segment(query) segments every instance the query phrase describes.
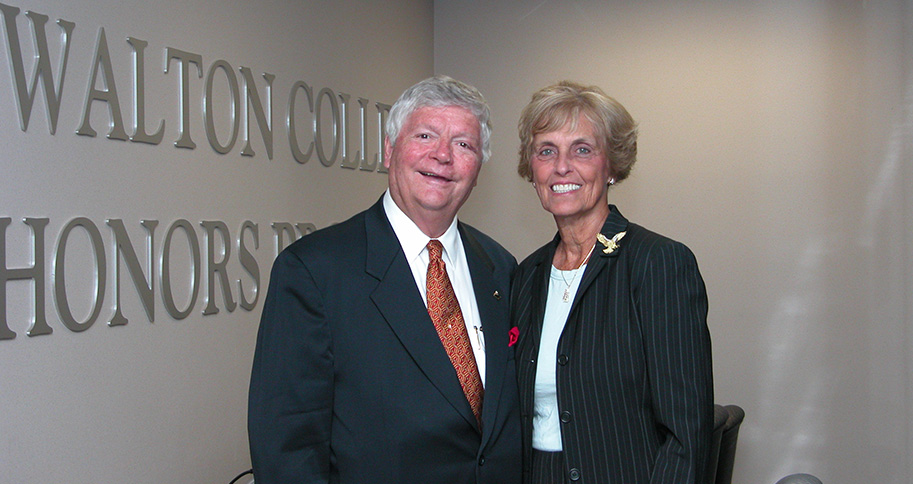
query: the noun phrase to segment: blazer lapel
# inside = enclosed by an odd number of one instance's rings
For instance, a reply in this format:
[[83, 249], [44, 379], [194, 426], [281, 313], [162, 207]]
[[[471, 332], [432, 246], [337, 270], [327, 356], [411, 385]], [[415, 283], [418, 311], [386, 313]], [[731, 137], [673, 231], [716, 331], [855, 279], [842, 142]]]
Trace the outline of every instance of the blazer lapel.
[[408, 263], [383, 209], [382, 203], [378, 202], [367, 211], [365, 221], [367, 246], [365, 267], [368, 274], [378, 279], [378, 285], [370, 296], [380, 313], [420, 369], [457, 412], [473, 424], [478, 425], [463, 392], [451, 362], [443, 347], [418, 290]]
[[491, 425], [484, 426], [484, 422], [494, 422], [497, 416], [499, 402], [504, 383], [504, 377], [507, 370], [506, 365], [508, 358], [508, 329], [509, 309], [507, 305], [508, 294], [503, 294], [505, 289], [497, 287], [494, 282], [494, 266], [489, 257], [471, 235], [460, 225], [460, 233], [471, 276], [474, 293], [484, 333], [485, 349], [485, 387], [482, 412], [483, 430], [483, 446], [491, 434]]
[[533, 284], [531, 293], [535, 296], [535, 304], [533, 318], [530, 326], [532, 330], [532, 339], [535, 343], [536, 354], [538, 354], [539, 342], [544, 319], [552, 266], [552, 261], [560, 238], [557, 234], [543, 254], [543, 258], [538, 262], [533, 277]]
[[[609, 269], [616, 261], [618, 255], [624, 246], [624, 241], [620, 242], [618, 248], [607, 253], [603, 250], [607, 247], [595, 240], [596, 245], [590, 258], [573, 301], [567, 322], [561, 336], [562, 340], [574, 341], [576, 333], [576, 319], [575, 314], [582, 298], [601, 272]], [[610, 239], [618, 233], [627, 230], [628, 222], [620, 213], [614, 205], [609, 205], [610, 212], [605, 221], [600, 233]], [[544, 305], [541, 312], [544, 314]], [[545, 300], [545, 295], [540, 299]]]
[[[573, 303], [572, 312], [578, 301], [599, 274], [615, 261], [624, 244], [623, 240], [618, 243], [618, 248], [609, 252], [605, 252], [606, 246], [596, 241], [596, 245], [588, 263]], [[614, 205], [609, 205], [610, 209], [610, 213], [606, 219], [600, 233], [609, 239], [611, 239], [617, 234], [626, 230], [628, 225], [628, 221], [620, 213]]]

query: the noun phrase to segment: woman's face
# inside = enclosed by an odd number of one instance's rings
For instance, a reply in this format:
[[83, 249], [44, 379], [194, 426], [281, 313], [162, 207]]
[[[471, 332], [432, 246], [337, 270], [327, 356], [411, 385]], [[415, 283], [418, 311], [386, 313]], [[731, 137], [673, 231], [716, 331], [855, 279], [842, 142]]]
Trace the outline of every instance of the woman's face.
[[572, 130], [569, 122], [559, 130], [537, 134], [533, 139], [533, 154], [530, 161], [534, 186], [544, 209], [557, 218], [580, 218], [592, 213], [602, 213], [607, 203], [607, 187], [611, 174], [611, 170], [603, 152], [598, 147], [592, 124], [582, 115], [576, 123], [576, 129]]

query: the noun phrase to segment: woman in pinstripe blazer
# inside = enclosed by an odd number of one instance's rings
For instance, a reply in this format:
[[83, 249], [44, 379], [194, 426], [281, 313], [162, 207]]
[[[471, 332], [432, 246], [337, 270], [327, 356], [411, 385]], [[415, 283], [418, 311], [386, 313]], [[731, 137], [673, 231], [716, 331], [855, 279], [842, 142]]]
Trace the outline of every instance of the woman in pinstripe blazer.
[[559, 231], [553, 240], [532, 254], [520, 266], [512, 282], [512, 316], [519, 329], [517, 354], [524, 450], [524, 483], [529, 484], [583, 483], [601, 484], [704, 483], [713, 421], [713, 397], [710, 336], [706, 325], [707, 297], [694, 255], [686, 246], [627, 221], [607, 199], [608, 187], [626, 178], [636, 158], [636, 125], [624, 107], [597, 88], [565, 81], [538, 91], [523, 111], [519, 125], [521, 140], [519, 174], [532, 182], [544, 209], [553, 215]]

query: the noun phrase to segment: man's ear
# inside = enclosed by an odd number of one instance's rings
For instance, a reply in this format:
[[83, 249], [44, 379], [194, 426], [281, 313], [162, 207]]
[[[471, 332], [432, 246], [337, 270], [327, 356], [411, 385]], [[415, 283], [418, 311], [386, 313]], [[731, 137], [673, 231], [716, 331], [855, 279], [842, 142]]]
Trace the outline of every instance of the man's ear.
[[389, 169], [392, 155], [393, 147], [391, 142], [389, 136], [385, 136], [384, 141], [384, 151], [383, 164], [384, 168]]

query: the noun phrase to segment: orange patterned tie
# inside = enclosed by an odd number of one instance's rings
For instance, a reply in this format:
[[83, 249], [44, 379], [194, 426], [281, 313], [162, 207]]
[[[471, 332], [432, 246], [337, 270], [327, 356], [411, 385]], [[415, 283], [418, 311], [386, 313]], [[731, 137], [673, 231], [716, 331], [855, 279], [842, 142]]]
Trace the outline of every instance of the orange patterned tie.
[[448, 276], [442, 254], [443, 247], [439, 240], [430, 240], [428, 244], [429, 262], [427, 273], [427, 308], [441, 341], [455, 369], [466, 397], [478, 422], [481, 427], [481, 412], [484, 389], [480, 377], [469, 337], [459, 304]]

